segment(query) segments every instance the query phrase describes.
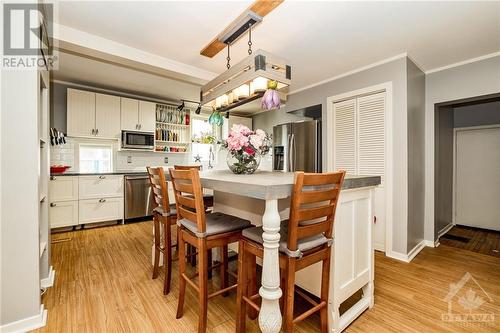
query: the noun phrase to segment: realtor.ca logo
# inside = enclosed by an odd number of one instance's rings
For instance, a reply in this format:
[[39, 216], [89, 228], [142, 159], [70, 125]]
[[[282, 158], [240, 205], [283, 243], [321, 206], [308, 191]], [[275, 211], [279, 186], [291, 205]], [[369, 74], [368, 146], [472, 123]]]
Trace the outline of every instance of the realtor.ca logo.
[[449, 287], [449, 291], [443, 300], [448, 303], [448, 312], [442, 314], [442, 320], [449, 323], [453, 323], [465, 326], [493, 326], [495, 323], [495, 314], [488, 310], [488, 303], [492, 303], [493, 300], [472, 275], [468, 272], [456, 283], [451, 283]]
[[3, 44], [2, 67], [5, 69], [54, 69], [57, 62], [57, 57], [52, 54], [52, 47], [50, 39], [52, 35], [53, 4], [47, 3], [42, 4], [36, 3], [3, 3]]

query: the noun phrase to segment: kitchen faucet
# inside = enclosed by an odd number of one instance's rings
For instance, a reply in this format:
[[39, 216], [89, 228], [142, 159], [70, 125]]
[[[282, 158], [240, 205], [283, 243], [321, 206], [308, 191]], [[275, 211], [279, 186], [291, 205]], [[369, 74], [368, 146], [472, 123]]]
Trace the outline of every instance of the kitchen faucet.
[[213, 148], [214, 147], [210, 146], [209, 155], [209, 162], [208, 167], [209, 169], [213, 169], [215, 167], [212, 165], [212, 161], [216, 160], [215, 159], [215, 155], [213, 151]]

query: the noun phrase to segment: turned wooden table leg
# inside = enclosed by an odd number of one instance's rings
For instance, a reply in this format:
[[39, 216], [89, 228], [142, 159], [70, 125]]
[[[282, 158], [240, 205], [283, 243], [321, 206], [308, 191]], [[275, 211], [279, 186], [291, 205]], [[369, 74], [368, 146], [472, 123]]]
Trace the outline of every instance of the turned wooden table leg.
[[280, 229], [280, 217], [278, 209], [278, 200], [273, 199], [271, 200], [266, 200], [265, 206], [265, 210], [262, 221], [263, 223], [263, 245], [264, 249], [263, 262], [262, 285], [259, 291], [262, 301], [261, 309], [259, 315], [259, 326], [262, 332], [267, 333], [275, 333], [279, 332], [282, 324], [282, 316], [279, 305], [279, 300], [282, 295], [280, 287], [279, 256], [278, 250], [280, 237], [279, 231]]

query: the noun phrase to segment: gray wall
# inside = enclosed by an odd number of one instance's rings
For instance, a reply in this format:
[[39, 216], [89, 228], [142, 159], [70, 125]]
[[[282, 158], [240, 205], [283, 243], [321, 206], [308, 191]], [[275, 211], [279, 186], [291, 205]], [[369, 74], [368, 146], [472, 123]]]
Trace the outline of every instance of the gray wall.
[[[271, 111], [254, 116], [254, 128], [270, 128], [276, 123], [283, 123], [292, 118], [284, 112], [294, 110], [313, 105], [322, 104], [323, 110], [322, 114], [323, 122], [323, 153], [325, 163], [328, 149], [332, 147], [326, 140], [327, 126], [329, 115], [327, 109], [327, 98], [332, 96], [392, 81], [393, 97], [392, 103], [393, 111], [393, 126], [394, 147], [393, 153], [394, 165], [393, 171], [394, 175], [393, 190], [394, 194], [393, 213], [393, 250], [400, 253], [407, 254], [407, 222], [408, 218], [407, 209], [407, 172], [407, 99], [406, 58], [403, 58], [320, 85], [288, 96], [287, 104], [285, 110]], [[326, 170], [326, 164], [322, 168]]]
[[435, 115], [435, 168], [436, 172], [435, 177], [435, 196], [434, 200], [435, 214], [434, 234], [438, 234], [442, 230], [448, 226], [452, 221], [453, 193], [453, 166], [454, 116], [453, 107], [449, 106], [442, 106], [437, 109]]
[[66, 134], [67, 130], [67, 110], [66, 112], [67, 104], [67, 88], [71, 86], [55, 83], [51, 83], [50, 92], [50, 127], [54, 127]]
[[407, 96], [408, 118], [408, 228], [407, 251], [411, 251], [424, 237], [425, 199], [424, 195], [425, 177], [425, 73], [420, 70], [410, 59], [407, 59]]
[[426, 115], [425, 144], [426, 150], [425, 159], [425, 240], [437, 239], [434, 230], [434, 183], [435, 179], [434, 172], [435, 160], [434, 155], [435, 133], [434, 104], [490, 94], [500, 93], [500, 56], [490, 58], [441, 71], [432, 73], [426, 75]]
[[478, 126], [500, 124], [500, 100], [495, 102], [483, 103], [481, 104], [458, 107], [454, 108], [454, 127], [463, 127]]

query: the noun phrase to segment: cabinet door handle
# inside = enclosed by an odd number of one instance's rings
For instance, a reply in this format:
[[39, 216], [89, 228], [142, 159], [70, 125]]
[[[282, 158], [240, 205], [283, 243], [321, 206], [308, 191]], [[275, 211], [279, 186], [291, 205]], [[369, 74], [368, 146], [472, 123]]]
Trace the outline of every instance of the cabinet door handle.
[[142, 129], [142, 124], [139, 124], [139, 129]]
[[50, 203], [50, 207], [56, 207], [56, 203]]
[[96, 131], [95, 135], [98, 135], [98, 129], [96, 129]]
[[52, 176], [51, 175], [50, 180], [56, 180], [57, 179], [56, 176]]
[[100, 176], [97, 178], [101, 179], [105, 179], [107, 177], [103, 176]]
[[106, 202], [106, 199], [100, 199], [99, 202], [102, 203]]
[[95, 129], [92, 129], [92, 135], [95, 135]]

